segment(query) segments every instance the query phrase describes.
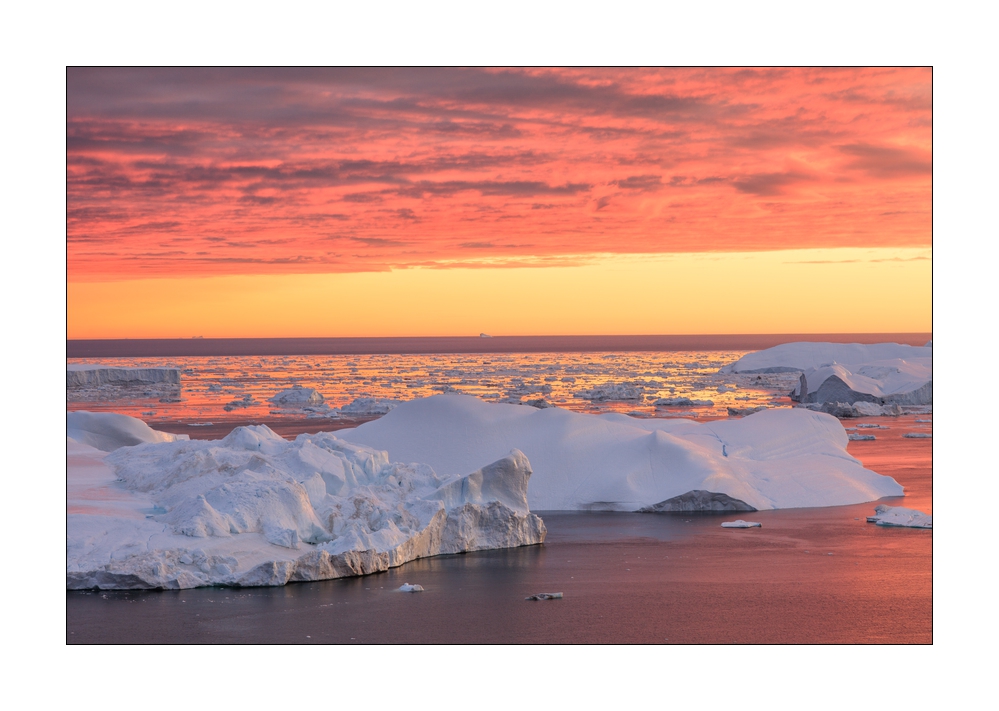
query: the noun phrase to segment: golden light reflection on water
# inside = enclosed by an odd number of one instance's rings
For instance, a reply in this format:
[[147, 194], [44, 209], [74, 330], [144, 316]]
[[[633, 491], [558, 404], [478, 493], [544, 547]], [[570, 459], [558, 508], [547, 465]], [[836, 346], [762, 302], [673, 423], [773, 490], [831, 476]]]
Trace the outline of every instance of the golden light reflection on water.
[[[275, 420], [297, 418], [336, 419], [333, 410], [360, 398], [411, 400], [445, 392], [462, 392], [492, 402], [544, 402], [578, 412], [616, 412], [647, 416], [726, 416], [729, 408], [790, 405], [786, 395], [796, 381], [796, 375], [720, 376], [717, 370], [744, 355], [743, 351], [688, 352], [368, 355], [305, 356], [227, 356], [159, 358], [68, 359], [68, 364], [85, 363], [122, 367], [168, 367], [182, 369], [180, 390], [102, 388], [67, 391], [67, 408], [119, 412], [151, 421], [182, 421]], [[328, 407], [307, 409], [280, 407], [269, 401], [275, 394], [296, 385], [321, 392]], [[686, 406], [663, 402], [679, 398], [712, 403]]]

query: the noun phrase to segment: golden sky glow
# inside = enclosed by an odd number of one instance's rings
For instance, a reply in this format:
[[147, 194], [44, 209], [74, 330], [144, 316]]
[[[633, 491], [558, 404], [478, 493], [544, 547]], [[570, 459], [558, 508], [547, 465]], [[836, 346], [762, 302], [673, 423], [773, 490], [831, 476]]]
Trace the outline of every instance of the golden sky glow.
[[483, 331], [494, 335], [911, 332], [931, 332], [931, 263], [928, 249], [867, 249], [851, 248], [740, 253], [601, 256], [579, 266], [429, 269], [416, 268], [385, 272], [279, 275], [232, 275], [212, 277], [69, 283], [69, 338], [176, 337], [287, 337], [476, 335]]
[[67, 75], [67, 233], [69, 337], [356, 336], [498, 334], [886, 332], [930, 331], [931, 155], [931, 71], [925, 68], [765, 69], [332, 69], [70, 69]]

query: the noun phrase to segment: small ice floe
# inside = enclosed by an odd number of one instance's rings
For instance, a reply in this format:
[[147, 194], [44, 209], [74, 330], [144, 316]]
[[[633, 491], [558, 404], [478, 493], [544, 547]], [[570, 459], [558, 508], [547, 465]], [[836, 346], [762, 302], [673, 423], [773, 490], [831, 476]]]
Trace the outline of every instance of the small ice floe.
[[423, 592], [424, 588], [418, 584], [413, 584], [405, 583], [397, 589], [400, 592]]
[[874, 435], [854, 433], [850, 433], [848, 436], [848, 441], [872, 441], [877, 439]]
[[729, 407], [727, 409], [728, 417], [743, 417], [768, 409], [766, 406], [758, 406], [756, 407], [739, 408]]
[[932, 438], [932, 433], [923, 433], [911, 432], [909, 433], [905, 433], [902, 437], [909, 438]]
[[540, 593], [526, 597], [525, 600], [532, 601], [548, 600], [559, 599], [563, 598], [563, 592], [555, 592], [553, 593]]
[[883, 425], [872, 423], [860, 423], [856, 425], [857, 428], [876, 429], [891, 429], [888, 427]]
[[721, 527], [728, 528], [745, 528], [762, 527], [762, 524], [758, 522], [752, 522], [739, 519], [734, 521], [721, 523]]
[[257, 405], [258, 403], [254, 398], [252, 394], [245, 394], [241, 400], [235, 399], [224, 406], [223, 409], [228, 412], [241, 408], [246, 408]]
[[213, 426], [213, 422], [205, 422], [201, 423], [188, 423], [188, 426], [195, 427]]
[[875, 515], [867, 517], [867, 522], [888, 527], [903, 527], [932, 529], [932, 516], [926, 514], [921, 511], [899, 507], [891, 507], [883, 504], [875, 507]]
[[916, 418], [914, 421], [917, 423], [932, 423], [932, 419], [924, 419]]
[[710, 400], [694, 399], [684, 397], [673, 397], [671, 398], [658, 398], [652, 404], [656, 407], [714, 407], [714, 402]]

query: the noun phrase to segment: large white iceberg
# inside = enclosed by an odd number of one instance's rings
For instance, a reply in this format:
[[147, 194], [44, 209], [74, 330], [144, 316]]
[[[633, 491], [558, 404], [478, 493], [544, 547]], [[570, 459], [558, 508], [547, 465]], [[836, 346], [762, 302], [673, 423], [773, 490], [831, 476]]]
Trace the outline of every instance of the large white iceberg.
[[[630, 417], [621, 414], [589, 415], [556, 408], [540, 409], [484, 402], [469, 396], [449, 394], [404, 403], [379, 419], [337, 434], [341, 439], [387, 451], [394, 460], [427, 462], [441, 476], [452, 476], [495, 460], [514, 447], [527, 455], [534, 471], [527, 499], [532, 510], [607, 510], [638, 511], [696, 492], [723, 494], [746, 505], [742, 510], [855, 504], [903, 494], [903, 488], [892, 479], [867, 470], [847, 452], [847, 434], [836, 417], [803, 409], [764, 410], [741, 419], [706, 423]], [[675, 510], [667, 505], [657, 510]]]
[[291, 443], [264, 426], [240, 427], [220, 441], [165, 441], [120, 447], [108, 454], [70, 438], [68, 442], [67, 588], [74, 589], [101, 588], [185, 588], [208, 585], [282, 585], [293, 580], [319, 580], [381, 571], [420, 557], [542, 543], [546, 534], [544, 524], [528, 507], [527, 488], [532, 468], [520, 451], [510, 451], [468, 475], [440, 476], [428, 465], [390, 462], [387, 453], [341, 440], [331, 434], [302, 435]]
[[101, 365], [81, 364], [69, 364], [67, 368], [67, 388], [82, 387], [98, 387], [107, 385], [122, 386], [137, 386], [154, 384], [179, 386], [181, 371], [175, 368], [144, 368], [110, 367]]
[[920, 347], [894, 343], [866, 344], [853, 344], [821, 342], [792, 342], [748, 354], [719, 370], [720, 374], [739, 373], [745, 374], [805, 371], [811, 368], [817, 368], [835, 363], [844, 364], [863, 364], [878, 361], [901, 359], [908, 361], [923, 359], [932, 359], [932, 348], [928, 346]]

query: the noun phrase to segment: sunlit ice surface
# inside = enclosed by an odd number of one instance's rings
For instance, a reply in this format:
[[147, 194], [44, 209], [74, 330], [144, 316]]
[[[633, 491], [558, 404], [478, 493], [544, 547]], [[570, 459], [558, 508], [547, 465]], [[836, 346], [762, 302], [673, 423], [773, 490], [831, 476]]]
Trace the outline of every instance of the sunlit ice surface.
[[[725, 417], [729, 408], [790, 407], [788, 394], [797, 380], [798, 374], [720, 375], [717, 370], [744, 355], [746, 351], [689, 351], [681, 352], [581, 353], [525, 353], [291, 356], [223, 356], [152, 358], [67, 359], [68, 364], [88, 363], [112, 367], [175, 368], [182, 370], [180, 388], [107, 386], [67, 389], [67, 410], [115, 411], [151, 422], [214, 422], [314, 418], [334, 422], [339, 418], [335, 410], [360, 397], [406, 401], [447, 392], [462, 392], [490, 402], [527, 403], [540, 401], [574, 411], [594, 413], [616, 412], [643, 417]], [[330, 408], [319, 412], [278, 406], [268, 400], [276, 394], [295, 385], [317, 390]], [[663, 400], [685, 399], [701, 403], [691, 406], [664, 404]]]

